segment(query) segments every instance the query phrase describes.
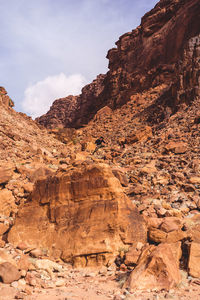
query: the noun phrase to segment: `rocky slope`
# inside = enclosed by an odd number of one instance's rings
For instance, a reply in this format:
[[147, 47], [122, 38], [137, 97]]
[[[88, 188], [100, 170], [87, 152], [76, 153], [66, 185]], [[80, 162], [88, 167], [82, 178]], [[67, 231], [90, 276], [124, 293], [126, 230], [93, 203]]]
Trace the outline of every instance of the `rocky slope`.
[[[121, 36], [116, 43], [117, 47], [108, 51], [109, 66], [109, 70], [107, 74], [98, 76], [97, 79], [83, 89], [81, 94], [72, 100], [67, 97], [55, 102], [47, 114], [37, 119], [37, 121], [47, 127], [56, 127], [57, 125], [65, 127], [80, 127], [88, 122], [100, 108], [106, 105], [113, 109], [120, 106], [129, 101], [131, 96], [135, 94], [164, 83], [169, 86], [177, 80], [177, 64], [179, 65], [179, 72], [183, 73], [180, 68], [185, 68], [181, 63], [184, 53], [184, 49], [188, 49], [188, 41], [193, 44], [187, 55], [186, 60], [192, 58], [192, 46], [195, 50], [195, 38], [199, 33], [200, 23], [199, 19], [200, 9], [198, 0], [162, 0], [155, 7], [142, 18], [141, 25], [136, 29]], [[190, 78], [195, 77], [188, 74]], [[59, 102], [62, 103], [59, 107]]]
[[[199, 150], [200, 140], [199, 131], [200, 127], [199, 62], [200, 55], [199, 18], [199, 4], [197, 0], [181, 1], [164, 0], [159, 2], [153, 10], [145, 15], [139, 28], [132, 32], [121, 37], [115, 50], [110, 50], [110, 71], [105, 75], [100, 75], [92, 84], [85, 87], [82, 94], [77, 97], [70, 96], [55, 102], [47, 117], [43, 116], [41, 123], [54, 129], [48, 130], [39, 125], [23, 114], [15, 112], [5, 90], [0, 88], [0, 257], [0, 299], [90, 299], [94, 300], [147, 299], [199, 299], [200, 291], [200, 262], [199, 258], [200, 244], [200, 154]], [[95, 151], [95, 139], [100, 135], [104, 136], [105, 146]], [[83, 128], [77, 130], [62, 127], [68, 125], [78, 127], [87, 123]], [[139, 52], [148, 54], [142, 59], [134, 56]], [[157, 53], [152, 45], [157, 40]], [[156, 61], [153, 60], [154, 55], [158, 55]], [[79, 269], [89, 267], [94, 269]], [[138, 74], [142, 75], [138, 81]]]

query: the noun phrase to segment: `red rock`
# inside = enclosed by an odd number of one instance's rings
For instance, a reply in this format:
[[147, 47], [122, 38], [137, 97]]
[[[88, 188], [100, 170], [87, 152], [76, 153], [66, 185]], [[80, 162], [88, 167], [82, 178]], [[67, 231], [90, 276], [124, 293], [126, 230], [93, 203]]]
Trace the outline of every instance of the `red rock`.
[[168, 290], [176, 286], [180, 283], [181, 279], [176, 258], [174, 258], [170, 245], [166, 244], [161, 244], [157, 247], [153, 246], [148, 246], [143, 252], [142, 256], [141, 256], [137, 266], [132, 272], [125, 285], [125, 287], [129, 287], [132, 290], [138, 290], [155, 289], [160, 290], [164, 289]]
[[127, 253], [126, 252], [125, 261], [125, 265], [129, 266], [136, 265], [140, 255], [142, 253], [141, 249], [139, 250], [134, 247], [131, 247]]
[[27, 249], [28, 247], [28, 245], [26, 243], [22, 242], [18, 244], [17, 247], [19, 249], [23, 251]]
[[144, 219], [146, 220], [148, 229], [152, 228], [156, 228], [158, 229], [162, 223], [163, 221], [163, 219], [159, 218], [148, 218], [150, 217]]
[[181, 154], [186, 152], [187, 148], [187, 144], [180, 142], [171, 142], [165, 146], [165, 148], [167, 151], [171, 151], [177, 154]]
[[53, 173], [53, 171], [46, 167], [41, 167], [37, 169], [30, 175], [30, 179], [32, 183], [33, 181], [33, 183], [37, 181], [38, 180], [45, 178], [48, 176], [52, 175]]
[[20, 279], [20, 273], [16, 267], [10, 263], [9, 262], [5, 262], [5, 263], [0, 264], [0, 277], [3, 283], [12, 283], [12, 282]]
[[91, 255], [104, 255], [102, 263], [106, 264], [106, 256], [110, 257], [111, 253], [114, 258], [114, 253], [125, 244], [130, 244], [134, 242], [146, 242], [146, 227], [143, 219], [139, 214], [136, 208], [124, 194], [120, 184], [108, 166], [104, 164], [99, 165], [80, 166], [68, 173], [59, 173], [54, 177], [38, 181], [32, 194], [32, 200], [20, 209], [15, 224], [9, 233], [8, 239], [11, 243], [18, 244], [23, 241], [34, 247], [49, 249], [52, 254], [56, 251], [62, 253], [62, 258], [66, 261], [72, 261], [75, 256], [87, 257], [88, 264]]
[[116, 169], [112, 169], [112, 172], [116, 178], [118, 178], [122, 186], [126, 186], [124, 187], [128, 186], [128, 180], [126, 175], [119, 169], [115, 168]]
[[194, 176], [192, 177], [190, 177], [189, 182], [193, 184], [200, 184], [200, 177]]
[[9, 216], [17, 211], [17, 207], [15, 203], [15, 199], [11, 191], [10, 191], [6, 189], [2, 189], [4, 190], [0, 190], [0, 214], [2, 215]]
[[167, 238], [167, 234], [163, 231], [155, 228], [151, 228], [148, 233], [148, 236], [150, 240], [157, 243], [161, 243], [165, 242]]
[[199, 278], [200, 276], [200, 259], [199, 255], [200, 251], [200, 244], [198, 243], [192, 242], [189, 249], [189, 256], [188, 267], [189, 275], [194, 277]]
[[0, 237], [0, 248], [4, 248], [5, 244], [6, 244], [5, 241], [3, 241]]
[[12, 177], [13, 173], [12, 174], [12, 170], [8, 169], [4, 169], [0, 168], [0, 185], [3, 184], [7, 183]]
[[31, 261], [30, 261], [28, 256], [24, 255], [20, 255], [20, 258], [17, 264], [17, 265], [19, 269], [19, 270], [28, 271], [31, 265]]
[[152, 128], [149, 126], [145, 126], [145, 127], [138, 129], [140, 130], [135, 131], [135, 133], [130, 136], [129, 135], [126, 139], [127, 144], [131, 144], [135, 143], [139, 141], [141, 142], [145, 142], [147, 139], [152, 137]]
[[0, 236], [4, 234], [9, 228], [9, 225], [6, 225], [2, 223], [0, 223]]
[[[80, 127], [88, 122], [102, 107], [107, 106], [113, 109], [120, 106], [129, 101], [131, 96], [138, 92], [144, 91], [154, 86], [158, 86], [164, 83], [169, 87], [173, 82], [173, 87], [169, 97], [173, 101], [168, 106], [168, 111], [158, 107], [163, 99], [159, 100], [158, 105], [152, 108], [151, 112], [148, 112], [151, 120], [161, 120], [168, 116], [170, 110], [176, 110], [176, 107], [183, 101], [188, 102], [195, 98], [194, 97], [199, 95], [198, 68], [198, 52], [195, 45], [199, 32], [199, 15], [200, 11], [199, 4], [199, 0], [168, 0], [164, 2], [161, 1], [148, 13], [143, 17], [140, 25], [133, 31], [123, 34], [116, 43], [117, 48], [109, 49], [107, 56], [109, 63], [109, 72], [105, 75], [100, 75], [93, 82], [82, 89], [82, 94], [76, 97], [70, 96], [56, 101], [47, 114], [36, 120], [47, 127]], [[175, 150], [176, 153], [185, 153], [185, 148], [180, 147]], [[185, 48], [185, 55], [182, 53]], [[164, 100], [165, 105], [168, 101]]]
[[182, 223], [180, 219], [178, 218], [170, 217], [166, 217], [160, 226], [160, 229], [165, 232], [170, 233], [168, 232], [179, 230], [181, 227]]
[[105, 77], [106, 76], [101, 74], [90, 84], [85, 86], [82, 90], [81, 95], [77, 96], [69, 96], [65, 98], [59, 99], [55, 101], [50, 109], [47, 114], [41, 117], [36, 119], [39, 123], [49, 128], [78, 127], [84, 123], [87, 123], [89, 118], [90, 119], [96, 114], [98, 110], [102, 108], [103, 104], [97, 100], [99, 100], [99, 96], [102, 92], [104, 88], [103, 82]]

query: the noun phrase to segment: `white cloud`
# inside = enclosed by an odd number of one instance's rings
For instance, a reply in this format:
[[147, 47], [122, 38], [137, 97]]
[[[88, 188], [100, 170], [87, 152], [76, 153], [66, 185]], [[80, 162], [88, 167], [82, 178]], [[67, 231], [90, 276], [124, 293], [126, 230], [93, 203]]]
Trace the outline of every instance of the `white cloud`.
[[41, 81], [29, 86], [26, 89], [24, 93], [24, 99], [22, 103], [22, 106], [25, 112], [30, 115], [34, 118], [40, 116], [48, 111], [54, 100], [60, 98], [65, 97], [69, 95], [76, 95], [80, 93], [82, 88], [86, 83], [86, 79], [80, 74], [75, 74], [67, 76], [63, 73], [58, 74], [60, 75], [50, 76]]

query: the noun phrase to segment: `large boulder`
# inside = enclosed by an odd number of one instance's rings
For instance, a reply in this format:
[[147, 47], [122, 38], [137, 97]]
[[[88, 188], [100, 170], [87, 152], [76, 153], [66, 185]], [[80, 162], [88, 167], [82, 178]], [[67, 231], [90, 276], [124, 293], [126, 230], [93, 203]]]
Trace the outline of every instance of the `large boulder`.
[[50, 254], [56, 257], [62, 257], [63, 260], [77, 263], [82, 266], [90, 265], [90, 261], [92, 261], [92, 265], [108, 263], [108, 256], [112, 260], [121, 248], [125, 245], [130, 245], [136, 242], [146, 242], [146, 226], [144, 220], [130, 200], [124, 194], [119, 180], [114, 176], [109, 166], [105, 164], [94, 164], [87, 166], [83, 164], [67, 172], [59, 172], [54, 176], [41, 180], [37, 181], [30, 201], [24, 207], [20, 209], [14, 225], [9, 234], [8, 241], [16, 245], [23, 241], [31, 246], [49, 249]]
[[21, 276], [19, 271], [18, 270], [15, 266], [8, 262], [6, 262], [1, 264], [0, 265], [0, 278], [2, 282], [6, 284], [11, 283], [14, 281], [19, 280]]
[[180, 283], [181, 279], [178, 262], [180, 258], [181, 246], [180, 242], [175, 244], [161, 244], [157, 247], [152, 245], [148, 246], [144, 249], [142, 254], [138, 262], [137, 266], [132, 272], [125, 285], [133, 290], [137, 289], [138, 290], [155, 289], [160, 290], [164, 289], [168, 290], [174, 287]]

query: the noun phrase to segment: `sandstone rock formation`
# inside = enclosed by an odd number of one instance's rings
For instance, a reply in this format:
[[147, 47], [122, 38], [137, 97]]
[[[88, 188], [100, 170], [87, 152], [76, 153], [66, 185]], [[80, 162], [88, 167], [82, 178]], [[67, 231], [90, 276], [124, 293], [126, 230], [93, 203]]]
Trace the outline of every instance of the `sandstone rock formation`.
[[[121, 106], [128, 101], [134, 94], [162, 84], [167, 84], [168, 88], [173, 84], [173, 91], [165, 95], [162, 105], [168, 106], [173, 110], [177, 109], [177, 105], [189, 98], [191, 102], [195, 95], [199, 93], [199, 74], [198, 70], [199, 64], [198, 60], [199, 54], [199, 33], [200, 23], [199, 19], [200, 9], [198, 0], [169, 0], [167, 1], [161, 0], [155, 7], [143, 17], [140, 26], [131, 32], [122, 35], [116, 43], [117, 47], [108, 51], [109, 67], [109, 72], [105, 75], [101, 75], [94, 81], [83, 89], [81, 95], [75, 98], [70, 97], [55, 101], [49, 112], [45, 115], [37, 119], [37, 121], [47, 127], [54, 127], [58, 126], [71, 127], [79, 127], [87, 123], [99, 109], [106, 105], [114, 109]], [[180, 79], [177, 80], [178, 72]]]
[[100, 74], [92, 83], [87, 85], [82, 89], [82, 93], [78, 96], [69, 96], [65, 98], [59, 99], [54, 102], [47, 114], [40, 117], [36, 119], [38, 122], [48, 128], [76, 127], [80, 127], [82, 124], [86, 124], [88, 120], [92, 118], [99, 109], [104, 106], [104, 102], [100, 100], [100, 96], [104, 87], [103, 83], [104, 81], [105, 75]]
[[45, 180], [41, 180], [37, 182], [30, 201], [20, 209], [14, 225], [9, 234], [9, 241], [16, 245], [23, 241], [33, 247], [47, 248], [51, 254], [57, 257], [61, 256], [64, 261], [72, 261], [83, 266], [108, 264], [110, 256], [112, 261], [119, 249], [134, 243], [146, 241], [146, 227], [143, 219], [139, 214], [136, 208], [124, 194], [118, 180], [112, 173], [107, 165], [101, 164], [99, 165], [83, 166], [70, 171], [66, 174], [62, 172]]
[[[161, 0], [153, 10], [145, 15], [140, 26], [133, 32], [123, 35], [117, 43], [117, 49], [109, 50], [110, 70], [106, 75], [100, 75], [92, 84], [85, 87], [79, 96], [72, 96], [56, 101], [47, 115], [41, 118], [41, 123], [50, 129], [46, 129], [23, 114], [16, 113], [9, 104], [6, 91], [0, 87], [0, 248], [0, 264], [11, 263], [20, 273], [20, 279], [11, 283], [10, 290], [7, 283], [5, 294], [4, 284], [0, 282], [0, 299], [28, 298], [31, 293], [38, 299], [45, 299], [41, 291], [49, 298], [50, 293], [54, 299], [66, 296], [73, 299], [122, 299], [126, 296], [135, 299], [175, 298], [199, 299], [200, 289], [199, 251], [200, 247], [200, 138], [199, 53], [199, 0]], [[96, 137], [103, 136], [105, 140], [104, 146], [94, 153]], [[92, 271], [73, 269], [65, 262], [72, 262], [74, 267], [98, 266]], [[81, 127], [84, 123], [82, 129], [62, 128], [66, 126]], [[123, 285], [129, 289], [120, 290]]]

